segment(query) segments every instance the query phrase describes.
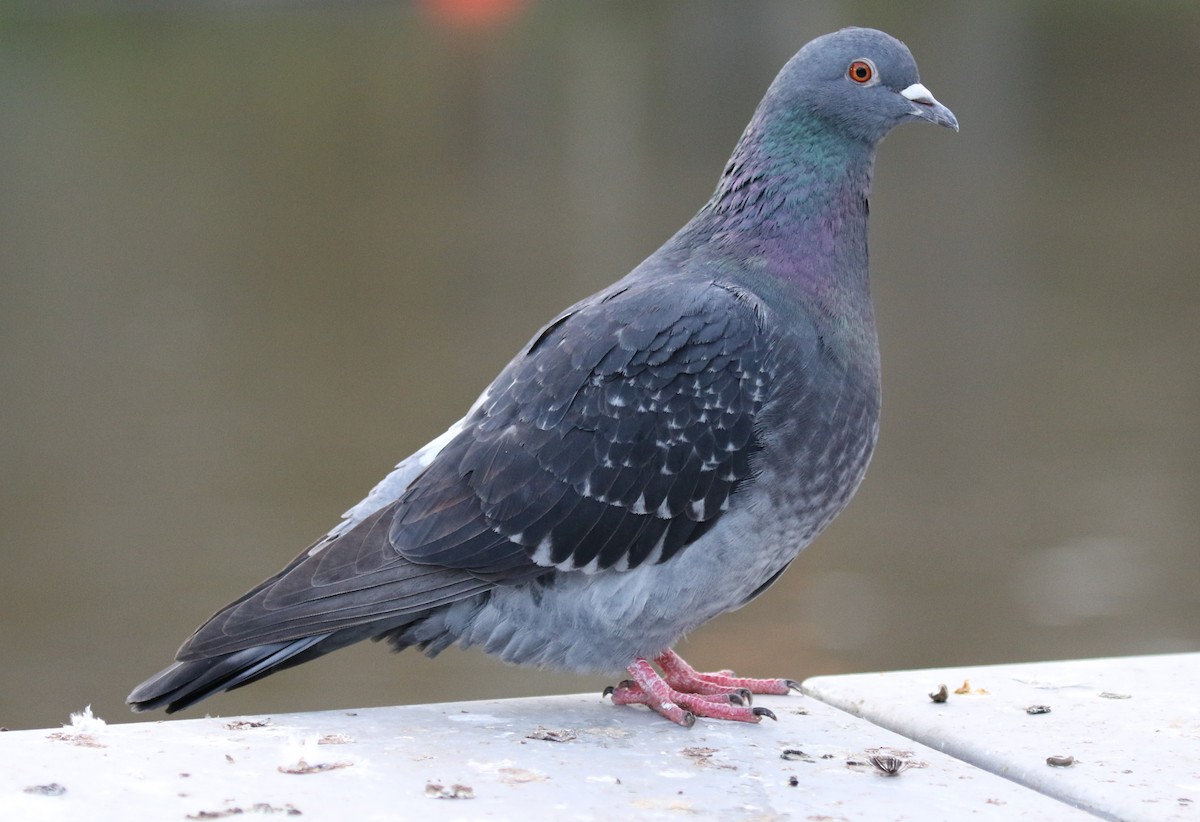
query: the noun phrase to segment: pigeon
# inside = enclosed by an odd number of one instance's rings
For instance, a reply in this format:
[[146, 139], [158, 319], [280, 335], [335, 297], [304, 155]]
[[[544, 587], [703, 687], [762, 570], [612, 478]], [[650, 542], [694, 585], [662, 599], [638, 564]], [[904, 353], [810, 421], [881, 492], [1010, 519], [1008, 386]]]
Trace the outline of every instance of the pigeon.
[[538, 331], [456, 424], [398, 465], [329, 532], [277, 573], [216, 613], [185, 641], [172, 664], [137, 687], [126, 700], [135, 710], [178, 709], [368, 638], [434, 655], [454, 644], [477, 647], [507, 662], [582, 673], [628, 672], [629, 677], [604, 692], [618, 705], [640, 704], [685, 727], [700, 717], [755, 723], [774, 714], [752, 703], [752, 694], [788, 694], [796, 681], [697, 672], [672, 649], [686, 633], [762, 594], [847, 504], [863, 477], [877, 439], [880, 398], [879, 352], [867, 272], [868, 197], [877, 145], [900, 122], [923, 121], [959, 130], [956, 118], [919, 80], [916, 63], [904, 43], [876, 29], [848, 28], [811, 40], [781, 69], [736, 145], [711, 198], [686, 225], [624, 278], [563, 311]]

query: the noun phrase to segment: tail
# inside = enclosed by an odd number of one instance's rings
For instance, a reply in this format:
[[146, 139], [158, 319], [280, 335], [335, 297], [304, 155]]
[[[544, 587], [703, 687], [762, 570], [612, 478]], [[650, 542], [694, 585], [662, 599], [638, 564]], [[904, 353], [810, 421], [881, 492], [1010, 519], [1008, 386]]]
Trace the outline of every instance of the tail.
[[299, 639], [264, 644], [219, 655], [179, 660], [140, 684], [129, 694], [126, 701], [136, 713], [164, 708], [168, 714], [184, 709], [210, 696], [241, 687], [271, 674], [309, 661], [365, 639], [386, 640], [396, 653], [414, 645], [430, 657], [435, 656], [455, 641], [459, 636], [440, 619], [446, 608], [435, 608], [428, 611], [389, 620], [382, 620]]
[[243, 686], [277, 671], [300, 664], [365, 638], [361, 631], [337, 631], [330, 633], [284, 642], [261, 645], [214, 657], [177, 661], [135, 688], [126, 700], [133, 710], [140, 712], [165, 708], [167, 713], [173, 713], [215, 694]]
[[423, 634], [417, 629], [450, 604], [483, 595], [495, 585], [458, 569], [409, 562], [392, 547], [388, 536], [396, 506], [385, 507], [334, 538], [321, 540], [282, 570], [215, 614], [182, 645], [176, 662], [135, 688], [126, 701], [136, 712], [164, 708], [171, 714], [214, 694], [233, 689], [370, 637], [387, 638], [397, 650], [410, 645], [445, 647], [456, 635], [431, 627]]
[[135, 710], [167, 709], [170, 714], [224, 690], [228, 691], [370, 637], [385, 638], [397, 650], [416, 644], [432, 655], [456, 640], [459, 631], [436, 617], [466, 599], [478, 607], [500, 578], [511, 584], [546, 574], [547, 570], [528, 561], [523, 549], [484, 526], [461, 527], [438, 539], [470, 538], [466, 543], [476, 551], [500, 550], [500, 565], [482, 574], [450, 566], [411, 562], [392, 544], [390, 534], [398, 504], [391, 504], [358, 522], [353, 527], [320, 540], [278, 573], [217, 612], [184, 642], [174, 664], [137, 686], [125, 700]]

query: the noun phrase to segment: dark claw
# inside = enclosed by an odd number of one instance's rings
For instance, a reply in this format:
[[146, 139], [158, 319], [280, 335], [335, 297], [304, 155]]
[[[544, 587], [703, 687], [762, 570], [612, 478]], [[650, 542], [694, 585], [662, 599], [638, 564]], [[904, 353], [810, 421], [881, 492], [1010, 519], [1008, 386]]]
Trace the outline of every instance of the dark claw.
[[731, 693], [727, 695], [728, 700], [731, 704], [740, 706], [746, 704], [742, 698], [739, 694], [735, 693]]
[[769, 709], [762, 707], [754, 707], [752, 710], [752, 714], [759, 717], [767, 717], [775, 721], [778, 721], [776, 715]]
[[795, 680], [789, 679], [785, 679], [785, 683], [789, 690], [795, 691], [798, 693], [802, 693], [801, 684]]
[[694, 713], [690, 711], [685, 711], [683, 717], [683, 726], [690, 729], [695, 725], [696, 717]]
[[602, 698], [608, 697], [612, 695], [615, 690], [614, 686], [609, 685], [605, 687], [602, 693]]
[[636, 687], [636, 684], [633, 680], [627, 679], [622, 681], [618, 684], [617, 688], [624, 689], [632, 689]]
[[744, 704], [749, 705], [753, 703], [753, 693], [748, 689], [742, 688], [737, 691], [737, 693], [741, 698]]

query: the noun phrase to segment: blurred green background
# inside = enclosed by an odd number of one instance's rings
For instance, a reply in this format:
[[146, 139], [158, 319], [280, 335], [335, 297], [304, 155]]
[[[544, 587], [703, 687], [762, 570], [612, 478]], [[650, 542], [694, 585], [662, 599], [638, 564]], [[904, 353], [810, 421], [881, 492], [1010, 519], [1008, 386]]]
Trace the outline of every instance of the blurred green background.
[[[130, 720], [122, 701], [133, 685], [169, 662], [180, 641], [212, 611], [277, 569], [338, 520], [393, 464], [455, 421], [508, 358], [557, 310], [617, 278], [657, 247], [708, 198], [729, 151], [775, 71], [809, 38], [847, 24], [879, 26], [906, 41], [919, 59], [924, 83], [960, 117], [961, 134], [919, 125], [901, 128], [882, 146], [871, 209], [874, 286], [883, 346], [885, 401], [881, 447], [854, 504], [764, 598], [701, 629], [680, 648], [698, 666], [795, 677], [838, 672], [1198, 649], [1200, 645], [1197, 544], [1200, 521], [1200, 121], [1200, 5], [1193, 2], [922, 2], [431, 0], [424, 2], [54, 3], [0, 5], [0, 545], [0, 726], [52, 727], [89, 702], [105, 720]], [[616, 679], [556, 676], [509, 667], [474, 651], [451, 651], [432, 661], [366, 643], [207, 702], [184, 717], [594, 690]]]

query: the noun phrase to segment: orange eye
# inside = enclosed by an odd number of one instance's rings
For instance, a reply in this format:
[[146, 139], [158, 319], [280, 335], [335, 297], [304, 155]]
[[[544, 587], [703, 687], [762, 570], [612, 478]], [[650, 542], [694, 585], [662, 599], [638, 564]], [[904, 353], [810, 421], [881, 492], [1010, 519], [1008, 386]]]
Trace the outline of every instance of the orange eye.
[[863, 59], [859, 59], [852, 62], [848, 69], [848, 75], [850, 79], [859, 84], [867, 84], [875, 77], [875, 69], [873, 65], [870, 61]]

